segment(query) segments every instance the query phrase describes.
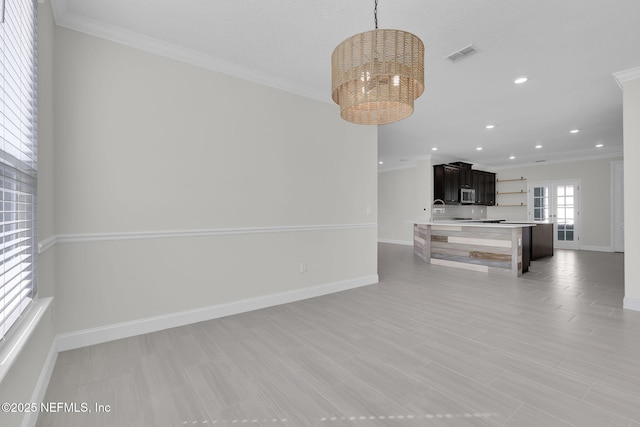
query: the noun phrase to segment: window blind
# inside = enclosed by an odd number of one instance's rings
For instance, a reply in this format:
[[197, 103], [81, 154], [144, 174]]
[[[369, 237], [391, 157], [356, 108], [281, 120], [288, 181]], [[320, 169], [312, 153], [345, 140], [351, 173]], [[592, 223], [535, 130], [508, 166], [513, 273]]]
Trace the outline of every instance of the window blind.
[[35, 0], [0, 0], [4, 5], [4, 19], [0, 18], [0, 232], [0, 338], [2, 341], [11, 327], [18, 319], [36, 295], [36, 246], [37, 128], [36, 9]]

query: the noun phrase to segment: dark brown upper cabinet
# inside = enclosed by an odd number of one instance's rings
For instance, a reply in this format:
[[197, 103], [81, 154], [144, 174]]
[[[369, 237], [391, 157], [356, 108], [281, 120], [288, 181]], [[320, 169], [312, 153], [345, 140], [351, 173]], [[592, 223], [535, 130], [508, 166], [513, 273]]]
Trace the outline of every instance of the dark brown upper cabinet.
[[458, 167], [459, 174], [460, 184], [459, 182], [461, 188], [473, 188], [472, 164], [467, 163], [463, 162], [456, 162], [452, 164]]
[[434, 165], [434, 200], [438, 199], [442, 200], [447, 204], [455, 204], [459, 203], [460, 174], [458, 166], [445, 164], [443, 165]]
[[491, 206], [495, 205], [495, 173], [473, 169], [471, 164], [463, 162], [457, 162], [450, 164], [434, 165], [434, 200], [438, 199], [442, 200], [447, 204], [460, 204], [460, 188], [470, 188], [475, 190], [476, 205], [480, 205]]

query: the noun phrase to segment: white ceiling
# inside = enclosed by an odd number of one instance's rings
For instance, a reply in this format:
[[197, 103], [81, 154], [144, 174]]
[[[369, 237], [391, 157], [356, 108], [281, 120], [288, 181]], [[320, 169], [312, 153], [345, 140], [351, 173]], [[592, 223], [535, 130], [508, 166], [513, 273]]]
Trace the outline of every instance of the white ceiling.
[[[402, 167], [433, 153], [438, 159], [467, 161], [491, 170], [543, 161], [552, 162], [582, 158], [614, 156], [622, 153], [622, 91], [611, 74], [640, 67], [640, 0], [428, 0], [378, 0], [378, 27], [407, 30], [419, 36], [425, 44], [425, 93], [416, 101], [414, 114], [404, 121], [379, 127], [379, 159], [385, 163], [380, 168]], [[52, 0], [57, 24], [321, 100], [331, 102], [330, 56], [336, 45], [353, 34], [373, 29], [373, 0], [61, 0]], [[443, 59], [447, 55], [472, 43], [478, 52], [455, 63]], [[513, 85], [514, 78], [523, 74], [530, 78], [524, 85]], [[492, 130], [485, 129], [486, 124], [495, 124]], [[568, 131], [578, 128], [577, 135]]]

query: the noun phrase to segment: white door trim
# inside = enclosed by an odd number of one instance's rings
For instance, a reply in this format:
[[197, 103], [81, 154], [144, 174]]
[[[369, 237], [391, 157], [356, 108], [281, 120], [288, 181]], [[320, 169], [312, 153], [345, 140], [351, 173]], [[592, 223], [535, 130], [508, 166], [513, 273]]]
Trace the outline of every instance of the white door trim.
[[[554, 223], [554, 247], [562, 249], [581, 249], [581, 243], [580, 237], [581, 233], [581, 199], [580, 195], [581, 179], [563, 179], [561, 180], [554, 180], [530, 182], [527, 185], [527, 215], [529, 221], [535, 222], [533, 212], [534, 208], [532, 188], [537, 187], [548, 187], [549, 191], [549, 203], [550, 215], [549, 222]], [[557, 237], [557, 186], [570, 185], [575, 185], [576, 189], [574, 209], [575, 209], [574, 226], [573, 232], [574, 240], [568, 243], [565, 241], [558, 241]]]
[[[610, 192], [611, 242], [611, 247], [614, 252], [624, 252], [624, 160], [617, 160], [611, 162], [610, 172], [611, 176], [610, 183], [611, 187]], [[618, 233], [621, 229], [622, 233]]]

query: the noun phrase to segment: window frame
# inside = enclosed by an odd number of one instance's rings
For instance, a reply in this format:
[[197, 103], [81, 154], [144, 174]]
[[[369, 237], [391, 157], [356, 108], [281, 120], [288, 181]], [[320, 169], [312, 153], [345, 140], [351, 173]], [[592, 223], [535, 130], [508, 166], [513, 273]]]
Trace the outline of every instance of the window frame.
[[0, 123], [0, 350], [22, 322], [37, 297], [37, 96], [37, 0], [0, 0], [4, 19], [0, 24]]

